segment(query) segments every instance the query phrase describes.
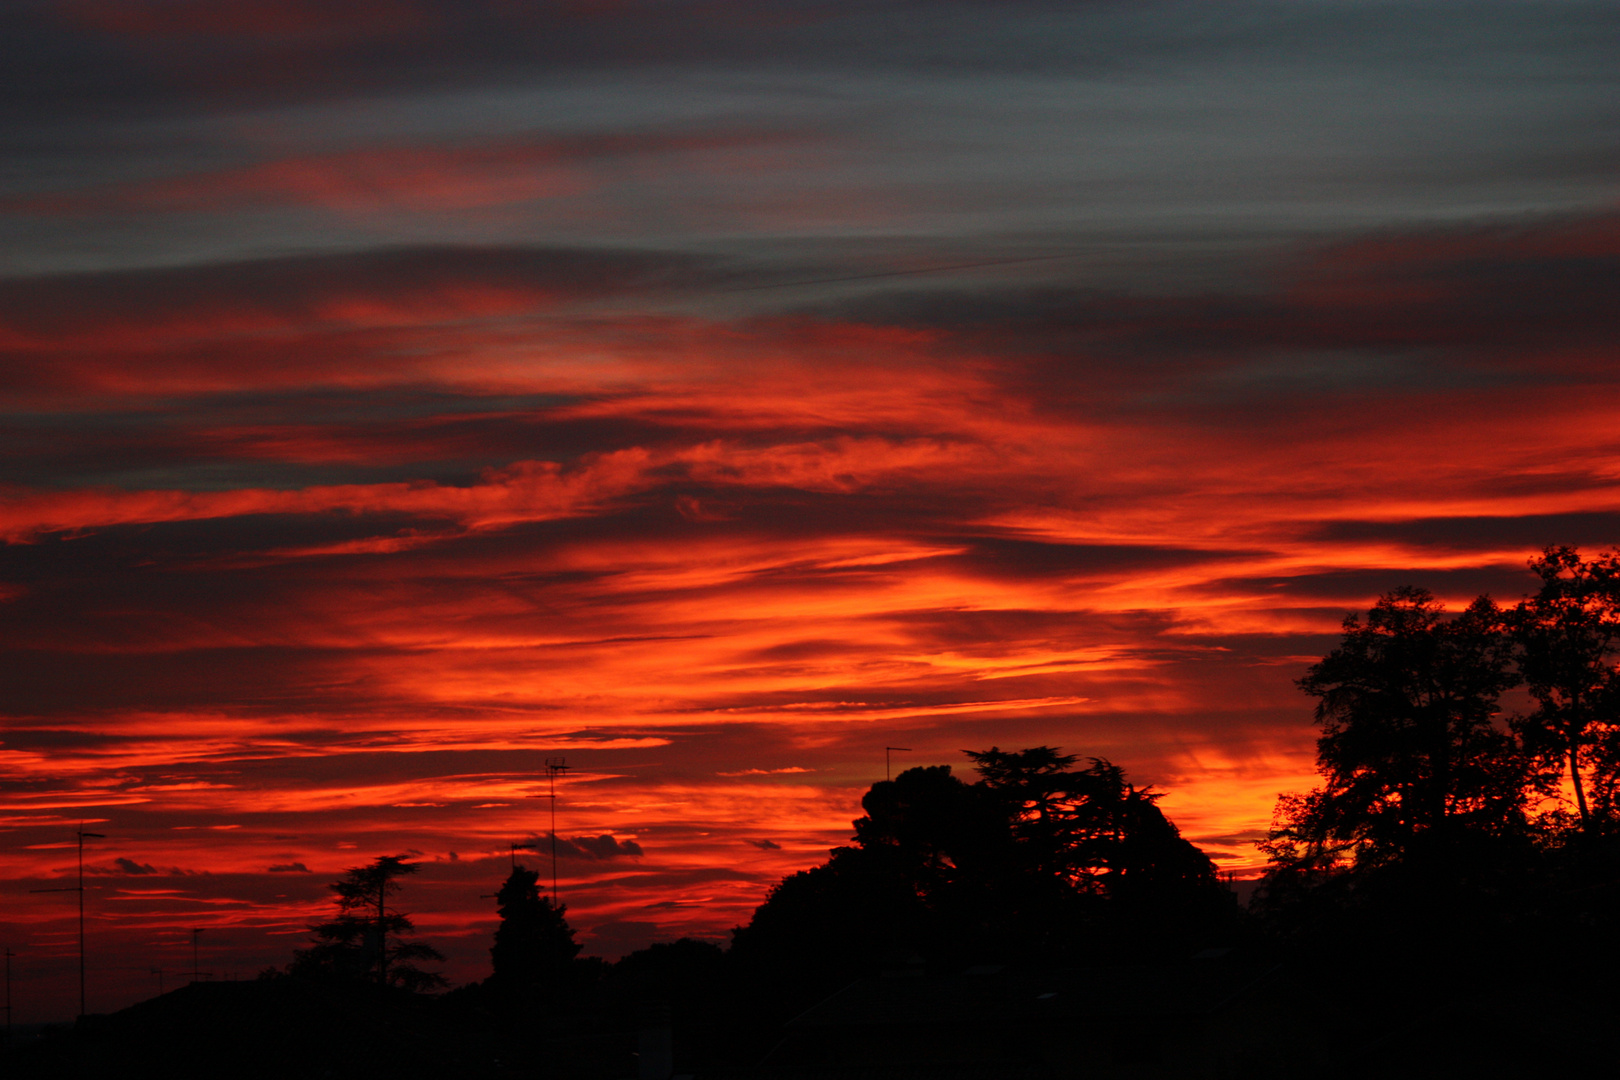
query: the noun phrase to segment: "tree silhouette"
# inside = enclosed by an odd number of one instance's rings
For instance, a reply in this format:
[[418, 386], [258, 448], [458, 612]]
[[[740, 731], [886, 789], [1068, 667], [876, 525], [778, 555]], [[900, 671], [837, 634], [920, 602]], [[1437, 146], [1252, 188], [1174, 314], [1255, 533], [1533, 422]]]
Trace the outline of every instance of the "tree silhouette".
[[968, 752], [981, 778], [965, 784], [946, 766], [912, 769], [873, 785], [861, 801], [866, 815], [854, 822], [854, 846], [836, 848], [825, 865], [784, 878], [736, 936], [733, 952], [746, 963], [832, 973], [898, 959], [1043, 958], [1107, 948], [1177, 948], [1183, 931], [1202, 932], [1224, 898], [1210, 860], [1182, 837], [1154, 804], [1156, 795], [1127, 783], [1122, 770], [1099, 758], [1076, 770], [1077, 757], [1046, 747], [1007, 751]]
[[491, 955], [493, 968], [492, 983], [496, 988], [510, 992], [531, 993], [558, 989], [567, 981], [571, 964], [582, 948], [574, 940], [574, 931], [566, 921], [566, 905], [553, 906], [551, 899], [539, 890], [538, 872], [516, 865], [496, 895], [501, 922], [496, 930]]
[[419, 872], [419, 864], [405, 862], [405, 856], [380, 856], [367, 866], [349, 868], [342, 879], [330, 885], [340, 914], [329, 922], [309, 926], [316, 940], [309, 948], [297, 951], [290, 967], [291, 974], [354, 981], [371, 981], [380, 986], [393, 986], [412, 991], [429, 990], [447, 985], [441, 974], [421, 970], [419, 962], [443, 962], [444, 956], [427, 944], [405, 939], [415, 929], [407, 914], [387, 908], [388, 898], [399, 891], [398, 877]]
[[1572, 786], [1583, 831], [1591, 831], [1595, 823], [1588, 802], [1585, 772], [1591, 774], [1600, 817], [1612, 820], [1616, 810], [1616, 779], [1620, 769], [1620, 729], [1615, 713], [1620, 704], [1620, 670], [1615, 662], [1620, 651], [1620, 553], [1608, 552], [1584, 561], [1574, 547], [1549, 547], [1528, 565], [1542, 580], [1541, 589], [1514, 609], [1513, 631], [1520, 648], [1519, 666], [1538, 708], [1515, 724], [1527, 750], [1552, 771], [1566, 773]]
[[1024, 852], [1023, 862], [1034, 872], [1056, 877], [1077, 890], [1113, 894], [1128, 880], [1136, 885], [1148, 877], [1159, 883], [1186, 882], [1198, 887], [1214, 882], [1214, 864], [1183, 837], [1155, 806], [1160, 794], [1130, 785], [1119, 767], [1097, 757], [1082, 771], [1071, 768], [1079, 758], [1042, 746], [1020, 751], [966, 751], [981, 775], [981, 784], [1005, 805], [1013, 834]]
[[1315, 715], [1323, 730], [1318, 742], [1318, 770], [1325, 783], [1309, 794], [1283, 797], [1266, 851], [1278, 865], [1325, 867], [1348, 855], [1361, 866], [1400, 860], [1418, 849], [1439, 850], [1465, 830], [1496, 834], [1523, 822], [1526, 767], [1509, 734], [1493, 726], [1500, 694], [1516, 682], [1502, 612], [1485, 596], [1451, 619], [1427, 590], [1405, 586], [1380, 598], [1363, 623], [1354, 614], [1344, 619], [1342, 643], [1297, 682], [1301, 690], [1320, 699]]

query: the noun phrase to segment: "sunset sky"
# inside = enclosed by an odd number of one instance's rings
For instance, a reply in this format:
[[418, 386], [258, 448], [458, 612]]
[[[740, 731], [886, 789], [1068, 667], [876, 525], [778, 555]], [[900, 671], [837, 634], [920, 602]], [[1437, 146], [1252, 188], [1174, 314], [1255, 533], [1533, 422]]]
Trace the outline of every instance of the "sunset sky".
[[1222, 868], [1252, 875], [1276, 794], [1311, 784], [1315, 727], [1294, 681], [1383, 590], [1415, 582], [1458, 606], [1484, 590], [1511, 603], [1531, 587], [1526, 559], [1552, 542], [1606, 548], [1620, 538], [1620, 64], [1620, 4], [1596, 2], [729, 0], [9, 0], [0, 11], [0, 808], [0, 943], [13, 950], [18, 1023], [71, 1016], [77, 1005], [75, 894], [28, 891], [73, 885], [75, 828], [107, 834], [87, 848], [90, 1011], [108, 1011], [181, 982], [198, 926], [203, 968], [221, 978], [287, 962], [344, 868], [407, 851], [424, 864], [400, 898], [457, 982], [482, 977], [510, 843], [547, 835], [545, 758], [566, 757], [557, 806], [563, 900], [588, 952], [609, 956], [685, 933], [724, 942], [775, 882], [841, 843], [883, 764], [966, 766], [960, 750], [1049, 744], [1119, 763]]

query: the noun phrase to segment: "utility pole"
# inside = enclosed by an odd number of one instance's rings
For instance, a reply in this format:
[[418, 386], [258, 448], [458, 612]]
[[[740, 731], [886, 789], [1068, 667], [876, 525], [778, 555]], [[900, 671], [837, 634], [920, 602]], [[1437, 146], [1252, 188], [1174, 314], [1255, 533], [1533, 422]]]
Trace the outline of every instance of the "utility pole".
[[85, 907], [84, 866], [83, 862], [84, 842], [86, 838], [106, 838], [104, 834], [98, 834], [84, 831], [82, 821], [80, 827], [76, 832], [78, 855], [77, 861], [78, 871], [78, 886], [29, 891], [37, 893], [70, 891], [78, 893], [79, 983], [80, 995], [80, 1017], [86, 1014]]
[[558, 907], [558, 863], [556, 821], [557, 801], [555, 789], [555, 781], [558, 775], [569, 770], [565, 758], [560, 756], [545, 759], [545, 765], [548, 777], [549, 795], [551, 803], [551, 831], [552, 897], [554, 909]]
[[11, 960], [16, 954], [7, 946], [4, 950], [5, 970], [5, 1008], [6, 1016], [5, 1039], [5, 1048], [9, 1051], [12, 1039], [12, 1005], [11, 982]]
[[386, 873], [379, 868], [378, 879], [377, 933], [379, 980], [379, 987], [387, 988], [387, 963], [385, 909], [386, 890], [388, 879]]
[[199, 947], [198, 943], [199, 935], [207, 928], [191, 928], [193, 958], [192, 983], [200, 982]]
[[885, 780], [892, 780], [890, 756], [891, 751], [911, 752], [911, 748], [885, 746]]
[[84, 842], [86, 838], [106, 838], [104, 834], [89, 833], [84, 831], [82, 825], [77, 831], [78, 867], [79, 932], [80, 1015], [87, 1015], [86, 1000], [85, 914], [85, 890], [83, 878], [83, 864]]

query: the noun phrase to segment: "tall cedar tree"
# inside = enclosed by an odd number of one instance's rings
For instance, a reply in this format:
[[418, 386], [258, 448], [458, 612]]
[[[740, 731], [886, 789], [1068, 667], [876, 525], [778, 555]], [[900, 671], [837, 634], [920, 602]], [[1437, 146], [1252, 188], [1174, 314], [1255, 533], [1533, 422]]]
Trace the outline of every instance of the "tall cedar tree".
[[1555, 774], [1566, 774], [1572, 787], [1583, 832], [1594, 829], [1594, 814], [1588, 803], [1588, 777], [1599, 819], [1609, 823], [1616, 815], [1617, 773], [1620, 769], [1620, 672], [1616, 663], [1620, 650], [1620, 553], [1606, 552], [1584, 561], [1574, 547], [1549, 547], [1528, 565], [1543, 581], [1540, 590], [1515, 608], [1512, 628], [1520, 649], [1519, 666], [1537, 708], [1514, 724], [1527, 749]]
[[358, 982], [363, 981], [415, 991], [431, 990], [447, 985], [442, 975], [420, 969], [420, 962], [443, 962], [444, 956], [429, 945], [405, 938], [415, 929], [408, 915], [388, 908], [388, 898], [399, 891], [399, 877], [420, 871], [419, 864], [410, 863], [402, 856], [379, 856], [371, 865], [349, 868], [342, 879], [329, 885], [340, 911], [336, 919], [309, 927], [316, 940], [309, 948], [297, 951], [289, 969], [293, 974]]
[[1297, 682], [1301, 690], [1319, 699], [1315, 714], [1321, 728], [1317, 761], [1324, 784], [1307, 795], [1283, 796], [1266, 851], [1279, 866], [1329, 867], [1348, 854], [1359, 867], [1399, 861], [1419, 850], [1443, 850], [1464, 832], [1495, 834], [1523, 822], [1526, 769], [1510, 735], [1494, 726], [1500, 693], [1517, 683], [1502, 612], [1485, 596], [1452, 619], [1427, 590], [1405, 586], [1380, 598], [1363, 623], [1353, 614], [1344, 619], [1342, 643]]

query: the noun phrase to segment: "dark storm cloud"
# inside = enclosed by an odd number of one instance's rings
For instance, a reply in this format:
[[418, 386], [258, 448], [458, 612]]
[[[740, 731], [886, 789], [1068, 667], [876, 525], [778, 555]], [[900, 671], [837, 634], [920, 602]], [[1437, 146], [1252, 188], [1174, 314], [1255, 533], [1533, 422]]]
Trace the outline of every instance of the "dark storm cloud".
[[297, 256], [238, 262], [24, 278], [0, 279], [0, 323], [16, 334], [46, 339], [109, 331], [160, 333], [171, 324], [190, 329], [215, 323], [221, 331], [239, 330], [246, 324], [258, 329], [285, 324], [345, 324], [349, 309], [404, 303], [439, 305], [452, 314], [458, 300], [489, 304], [500, 314], [549, 304], [561, 299], [596, 298], [716, 279], [709, 259], [673, 252], [568, 248], [499, 248], [403, 247], [350, 253]]
[[622, 874], [600, 882], [599, 887], [612, 890], [638, 891], [658, 889], [672, 890], [686, 886], [727, 882], [757, 882], [768, 879], [768, 875], [722, 867], [702, 867], [695, 868]]
[[[71, 714], [97, 714], [126, 707], [133, 698], [158, 711], [215, 705], [226, 702], [239, 709], [339, 708], [365, 692], [363, 685], [333, 677], [345, 658], [329, 649], [296, 647], [191, 648], [158, 654], [97, 655], [69, 651], [51, 652], [16, 647], [9, 649], [2, 668], [10, 690], [10, 710], [22, 715], [41, 717]], [[338, 731], [320, 729], [307, 732], [304, 737], [316, 745], [341, 737]], [[104, 717], [98, 721], [102, 731], [116, 731], [117, 720]], [[394, 656], [393, 650], [379, 650], [377, 656]], [[291, 741], [301, 737], [289, 731]]]
[[1045, 578], [1055, 575], [1116, 574], [1121, 572], [1199, 563], [1211, 563], [1243, 557], [1249, 553], [1234, 550], [1225, 552], [1140, 545], [1075, 544], [1003, 538], [964, 537], [971, 546], [965, 554], [942, 557], [949, 563], [988, 577], [1024, 577]]
[[1329, 543], [1350, 541], [1387, 540], [1418, 548], [1434, 548], [1461, 551], [1490, 551], [1516, 548], [1531, 551], [1556, 543], [1586, 548], [1610, 548], [1620, 544], [1620, 513], [1586, 512], [1561, 514], [1530, 514], [1513, 517], [1465, 517], [1420, 519], [1397, 522], [1369, 522], [1349, 521], [1326, 523], [1311, 531], [1314, 537]]
[[171, 877], [195, 877], [204, 876], [193, 870], [188, 870], [177, 867], [159, 867], [124, 857], [117, 857], [108, 865], [85, 865], [86, 875], [140, 877], [158, 876]]
[[1512, 604], [1531, 591], [1536, 579], [1525, 569], [1496, 567], [1438, 568], [1415, 559], [1411, 568], [1352, 569], [1316, 573], [1299, 571], [1284, 578], [1215, 578], [1202, 587], [1214, 593], [1246, 591], [1275, 597], [1277, 602], [1299, 603], [1302, 614], [1314, 608], [1324, 614], [1342, 614], [1346, 608], [1365, 611], [1369, 599], [1406, 585], [1418, 585], [1440, 595], [1468, 597], [1489, 594], [1500, 603]]
[[1150, 640], [1174, 628], [1174, 617], [1162, 611], [1120, 612], [1087, 612], [1083, 620], [1077, 620], [1075, 613], [1067, 610], [1006, 608], [986, 611], [914, 611], [894, 612], [891, 617], [919, 641], [939, 648], [980, 642], [1013, 641], [1036, 638], [1076, 640], [1082, 643], [1099, 643], [1116, 640]]
[[[645, 852], [636, 840], [620, 840], [609, 833], [593, 837], [589, 836], [568, 838], [560, 836], [556, 837], [556, 850], [560, 856], [568, 856], [593, 862], [610, 861], [622, 858], [643, 856]], [[531, 837], [526, 843], [532, 846], [534, 850], [545, 852], [552, 850], [551, 834]]]
[[[656, 418], [558, 415], [569, 403], [537, 396], [473, 398], [452, 393], [412, 395], [407, 416], [392, 392], [382, 388], [373, 395], [347, 394], [339, 405], [320, 392], [193, 399], [184, 410], [136, 405], [122, 414], [73, 415], [27, 414], [10, 417], [0, 428], [0, 453], [16, 463], [8, 480], [33, 488], [91, 485], [121, 488], [212, 491], [251, 487], [285, 490], [351, 483], [388, 484], [427, 480], [450, 487], [477, 484], [484, 470], [523, 460], [569, 461], [605, 448], [670, 444], [699, 434], [691, 423], [662, 423]], [[371, 515], [265, 516], [143, 536], [141, 543], [172, 556], [307, 546], [431, 529], [428, 519], [380, 509]]]
[[0, 431], [0, 454], [18, 463], [10, 481], [31, 486], [54, 486], [65, 481], [126, 487], [211, 488], [258, 485], [285, 489], [356, 481], [378, 483], [426, 478], [453, 485], [474, 482], [480, 469], [524, 459], [568, 460], [602, 448], [665, 443], [699, 434], [696, 423], [648, 417], [558, 415], [580, 399], [484, 397], [422, 391], [414, 396], [409, 415], [401, 417], [387, 389], [373, 395], [349, 394], [338, 408], [326, 394], [247, 394], [191, 400], [183, 412], [155, 409], [96, 415], [14, 414]]
[[1312, 18], [1276, 19], [1273, 4], [1242, 4], [1235, 13], [1176, 3], [1132, 5], [1134, 18], [1120, 16], [1121, 3], [1056, 4], [1048, 0], [873, 3], [865, 0], [725, 0], [719, 3], [581, 0], [517, 5], [487, 0], [391, 0], [329, 11], [294, 0], [256, 0], [222, 6], [202, 0], [24, 0], [9, 6], [0, 39], [12, 43], [3, 56], [5, 99], [19, 105], [37, 93], [57, 107], [329, 97], [388, 85], [487, 81], [542, 67], [577, 74], [584, 69], [679, 63], [758, 63], [761, 56], [862, 68], [1030, 71], [1078, 64], [1109, 71], [1127, 64], [1252, 63], [1283, 53], [1322, 63], [1411, 63], [1444, 41], [1448, 59], [1503, 51], [1507, 25], [1538, 48], [1570, 51], [1613, 34], [1614, 11], [1603, 4], [1564, 5], [1557, 18], [1519, 16], [1512, 4], [1488, 4], [1464, 26], [1439, 5], [1413, 5], [1405, 10], [1347, 4], [1317, 4]]
[[14, 749], [48, 750], [76, 750], [93, 749], [108, 745], [116, 738], [104, 732], [61, 729], [42, 729], [25, 727], [20, 724], [8, 724], [5, 731], [3, 744]]
[[465, 211], [487, 206], [573, 195], [589, 189], [590, 170], [620, 168], [640, 158], [675, 157], [753, 150], [765, 153], [807, 139], [799, 132], [673, 132], [629, 132], [517, 137], [467, 145], [456, 142], [387, 141], [336, 151], [242, 157], [227, 165], [188, 165], [158, 177], [88, 180], [89, 186], [0, 199], [0, 214], [92, 217], [136, 213], [180, 215], [286, 207], [369, 213], [385, 208], [424, 211]]
[[[981, 49], [964, 49], [960, 33], [929, 46], [902, 31], [931, 10], [947, 12], [947, 25], [985, 15], [991, 5], [845, 2], [774, 2], [668, 3], [649, 0], [558, 2], [515, 5], [485, 0], [391, 0], [321, 13], [297, 0], [255, 0], [222, 8], [205, 0], [26, 0], [10, 6], [5, 22], [5, 101], [18, 105], [39, 94], [60, 108], [115, 102], [127, 107], [329, 97], [352, 94], [360, 87], [457, 83], [505, 77], [539, 66], [562, 70], [699, 61], [756, 61], [765, 49], [799, 59], [835, 56], [872, 63], [903, 63], [924, 58], [983, 58]], [[998, 3], [983, 34], [1019, 7], [1036, 14], [1050, 5]], [[1041, 39], [1016, 38], [1020, 57], [995, 60], [1025, 66], [1036, 60], [1027, 49]], [[899, 50], [877, 41], [908, 43]]]
[[[515, 5], [487, 0], [388, 0], [337, 11], [318, 10], [298, 0], [254, 0], [222, 7], [202, 0], [27, 0], [10, 8], [0, 38], [8, 42], [0, 100], [17, 109], [37, 95], [61, 109], [114, 105], [137, 110], [353, 95], [357, 89], [479, 82], [509, 77], [537, 66], [566, 70], [697, 61], [755, 61], [765, 49], [811, 57], [854, 50], [876, 62], [896, 59], [891, 49], [875, 47], [869, 37], [890, 24], [898, 30], [926, 6], [779, 2], [665, 3], [652, 0], [558, 2]], [[973, 5], [951, 5], [970, 16]]]
[[830, 310], [865, 323], [938, 329], [962, 352], [995, 350], [999, 378], [1034, 398], [1100, 405], [1149, 390], [1165, 405], [1185, 397], [1226, 408], [1242, 397], [1298, 396], [1349, 391], [1398, 392], [1496, 386], [1506, 382], [1613, 380], [1613, 370], [1589, 349], [1614, 343], [1613, 310], [1620, 306], [1620, 219], [1607, 215], [1558, 219], [1512, 228], [1405, 230], [1320, 249], [1278, 267], [1270, 287], [1245, 293], [1144, 296], [1045, 287], [1035, 290], [927, 290], [912, 286]]

